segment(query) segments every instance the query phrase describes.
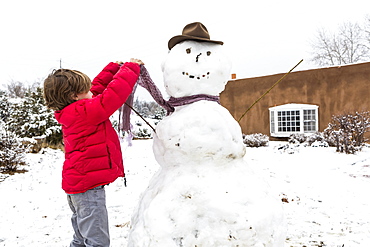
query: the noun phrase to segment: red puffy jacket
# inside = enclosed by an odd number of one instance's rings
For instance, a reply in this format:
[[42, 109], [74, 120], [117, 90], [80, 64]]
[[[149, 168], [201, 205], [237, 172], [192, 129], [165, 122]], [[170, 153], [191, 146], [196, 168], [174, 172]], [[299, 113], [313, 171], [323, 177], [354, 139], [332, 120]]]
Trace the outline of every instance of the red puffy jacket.
[[121, 67], [115, 63], [109, 63], [92, 82], [91, 92], [93, 93], [93, 98], [79, 100], [67, 106], [63, 109], [55, 112], [55, 117], [62, 126], [64, 144], [65, 148], [65, 158], [62, 175], [62, 187], [66, 193], [71, 194], [81, 193], [98, 186], [107, 184], [113, 182], [119, 177], [124, 177], [124, 172], [121, 149], [117, 134], [108, 118], [121, 106], [122, 106], [132, 91], [140, 73], [140, 66], [135, 63], [126, 63]]

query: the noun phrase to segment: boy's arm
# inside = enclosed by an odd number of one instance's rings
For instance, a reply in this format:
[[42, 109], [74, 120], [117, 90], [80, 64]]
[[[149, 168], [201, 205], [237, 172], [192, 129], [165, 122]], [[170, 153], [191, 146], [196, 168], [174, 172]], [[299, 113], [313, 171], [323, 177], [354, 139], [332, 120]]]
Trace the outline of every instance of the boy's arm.
[[[95, 97], [89, 100], [85, 106], [81, 114], [85, 115], [87, 120], [92, 124], [97, 124], [106, 120], [117, 110], [124, 104], [128, 97], [131, 93], [138, 78], [140, 74], [140, 65], [137, 63], [131, 62], [127, 62], [121, 66], [116, 74], [112, 76], [114, 78], [108, 84], [103, 92]], [[109, 76], [105, 77], [108, 78]]]
[[118, 72], [120, 68], [120, 64], [111, 62], [94, 78], [92, 82], [92, 86], [90, 90], [93, 94], [95, 96], [96, 96], [102, 93], [107, 86], [113, 79], [114, 75]]

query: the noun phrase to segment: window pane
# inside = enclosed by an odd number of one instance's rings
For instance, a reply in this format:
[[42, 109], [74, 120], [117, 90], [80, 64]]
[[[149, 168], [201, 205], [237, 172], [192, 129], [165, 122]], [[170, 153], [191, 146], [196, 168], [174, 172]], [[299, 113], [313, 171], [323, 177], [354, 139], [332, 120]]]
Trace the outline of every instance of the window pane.
[[316, 128], [315, 121], [311, 121], [309, 122], [305, 122], [304, 125], [304, 131], [307, 132], [315, 132], [316, 130]]
[[292, 111], [288, 110], [290, 111], [278, 111], [278, 119], [277, 123], [279, 128], [278, 129], [279, 132], [296, 132], [300, 130], [295, 126], [300, 126], [299, 117], [299, 115], [300, 111], [295, 111], [297, 110]]
[[303, 110], [304, 116], [304, 131], [307, 132], [312, 132], [316, 131], [316, 110], [313, 109]]
[[274, 111], [271, 111], [270, 114], [270, 131], [271, 133], [275, 133], [275, 120]]

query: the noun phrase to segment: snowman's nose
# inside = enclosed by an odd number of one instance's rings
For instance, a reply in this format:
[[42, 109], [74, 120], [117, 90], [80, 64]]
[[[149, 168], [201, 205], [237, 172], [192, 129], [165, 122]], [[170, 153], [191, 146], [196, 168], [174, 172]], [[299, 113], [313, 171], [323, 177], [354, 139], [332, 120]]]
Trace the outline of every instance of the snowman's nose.
[[198, 62], [199, 56], [203, 54], [201, 53], [199, 53], [196, 57], [196, 62]]

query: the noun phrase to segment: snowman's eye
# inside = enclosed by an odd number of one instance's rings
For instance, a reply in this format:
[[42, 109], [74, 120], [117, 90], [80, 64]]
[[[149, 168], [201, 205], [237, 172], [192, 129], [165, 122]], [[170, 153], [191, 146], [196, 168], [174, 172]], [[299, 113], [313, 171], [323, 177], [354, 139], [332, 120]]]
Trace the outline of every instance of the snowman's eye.
[[187, 54], [190, 54], [191, 52], [191, 48], [187, 48], [186, 51]]
[[210, 56], [211, 55], [211, 51], [207, 51], [207, 56]]

